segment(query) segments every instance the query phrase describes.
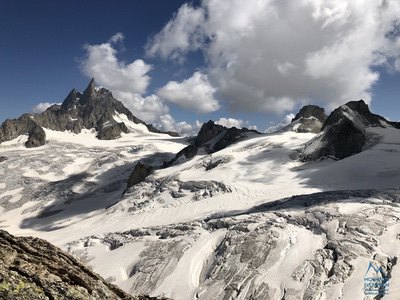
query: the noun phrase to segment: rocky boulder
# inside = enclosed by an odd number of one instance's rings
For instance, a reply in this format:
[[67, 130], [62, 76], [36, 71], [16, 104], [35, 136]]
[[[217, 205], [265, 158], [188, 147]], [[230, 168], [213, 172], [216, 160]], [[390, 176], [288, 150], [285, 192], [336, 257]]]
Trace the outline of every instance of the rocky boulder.
[[121, 137], [121, 133], [128, 133], [128, 129], [125, 124], [126, 123], [120, 122], [122, 123], [119, 123], [107, 126], [103, 126], [99, 131], [97, 135], [97, 138], [101, 140], [110, 140], [117, 139]]
[[28, 148], [32, 148], [41, 146], [45, 145], [46, 141], [46, 134], [42, 127], [38, 125], [36, 125], [29, 133], [28, 141], [26, 142], [25, 146]]
[[38, 124], [32, 119], [32, 117], [27, 114], [23, 115], [17, 119], [8, 119], [5, 121], [3, 123], [0, 127], [0, 143], [17, 138], [19, 136], [24, 134], [28, 134], [32, 132]]
[[143, 181], [148, 176], [152, 174], [154, 170], [154, 167], [153, 167], [141, 162], [138, 162], [129, 177], [127, 185], [127, 189]]
[[69, 300], [88, 299], [124, 299], [128, 300], [141, 299], [152, 299], [148, 297], [134, 297], [127, 294], [114, 285], [107, 282], [75, 259], [58, 248], [43, 240], [38, 238], [28, 237], [15, 237], [0, 229], [0, 298], [7, 300], [65, 299]]

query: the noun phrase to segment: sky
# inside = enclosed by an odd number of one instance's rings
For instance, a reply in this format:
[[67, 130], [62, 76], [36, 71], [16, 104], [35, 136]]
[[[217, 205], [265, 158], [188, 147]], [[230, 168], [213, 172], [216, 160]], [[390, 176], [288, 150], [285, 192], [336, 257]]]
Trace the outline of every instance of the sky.
[[62, 102], [72, 88], [83, 90], [91, 78], [95, 78], [96, 84], [108, 89], [131, 110], [134, 115], [165, 130], [175, 130], [183, 134], [194, 134], [202, 123], [211, 119], [223, 125], [255, 128], [262, 131], [286, 124], [304, 104], [316, 104], [322, 106], [329, 112], [336, 107], [349, 101], [363, 99], [371, 105], [372, 111], [392, 120], [400, 120], [400, 2], [396, 0], [300, 0], [296, 1], [270, 0], [212, 0], [180, 1], [176, 0], [116, 1], [45, 1], [0, 0], [0, 121], [16, 117], [26, 112], [41, 112], [51, 104]]

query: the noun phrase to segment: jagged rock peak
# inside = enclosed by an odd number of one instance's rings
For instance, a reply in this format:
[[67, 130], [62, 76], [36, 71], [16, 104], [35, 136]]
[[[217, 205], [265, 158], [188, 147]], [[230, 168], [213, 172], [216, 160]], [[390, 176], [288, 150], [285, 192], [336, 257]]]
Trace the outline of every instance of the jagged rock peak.
[[322, 128], [322, 133], [305, 145], [302, 155], [303, 160], [315, 160], [325, 156], [333, 157], [338, 159], [342, 159], [361, 152], [367, 140], [366, 128], [371, 127], [385, 127], [392, 126], [398, 128], [399, 123], [387, 121], [384, 117], [371, 113], [368, 106], [363, 100], [347, 102], [333, 111], [326, 120]]
[[351, 101], [339, 107], [332, 112], [327, 119], [322, 129], [323, 130], [329, 126], [336, 124], [340, 120], [344, 118], [352, 119], [352, 120], [358, 127], [375, 126], [386, 126], [391, 123], [384, 118], [371, 112], [367, 104], [362, 100], [357, 101]]
[[211, 120], [207, 121], [209, 122], [203, 124], [196, 138], [195, 143], [196, 146], [200, 146], [209, 141], [227, 129], [227, 128], [221, 125], [217, 124], [216, 124]]
[[303, 133], [307, 133], [309, 132], [316, 133], [320, 132], [327, 117], [323, 108], [315, 105], [304, 105], [300, 110], [293, 119], [291, 123], [283, 128], [283, 131], [287, 131], [290, 130]]
[[325, 113], [325, 109], [315, 105], [304, 105], [292, 120], [292, 122], [297, 120], [301, 118], [308, 118], [313, 117], [317, 119], [321, 122], [324, 123], [327, 117]]
[[81, 104], [84, 105], [93, 99], [96, 94], [96, 90], [94, 78], [92, 78], [87, 87], [83, 93], [83, 94], [80, 100]]
[[228, 128], [224, 126], [217, 124], [210, 120], [202, 126], [195, 140], [194, 145], [198, 147], [202, 146], [206, 148], [208, 152], [215, 152], [221, 150], [234, 143], [238, 140], [244, 137], [248, 134], [261, 134], [255, 130], [251, 130], [244, 127], [240, 129], [234, 127]]
[[63, 110], [67, 110], [73, 108], [73, 107], [77, 101], [78, 101], [80, 97], [80, 93], [77, 92], [75, 88], [70, 91], [70, 92], [62, 103], [61, 107]]
[[134, 116], [119, 100], [115, 99], [110, 91], [104, 88], [96, 88], [94, 79], [92, 79], [83, 93], [72, 89], [61, 105], [54, 105], [42, 113], [38, 114], [25, 114], [18, 119], [6, 120], [0, 127], [0, 144], [5, 141], [11, 140], [21, 135], [28, 134], [30, 139], [27, 147], [35, 147], [43, 145], [46, 137], [43, 128], [50, 129], [56, 131], [71, 131], [77, 134], [84, 129], [96, 129], [99, 133], [97, 138], [104, 139], [112, 139], [119, 138], [122, 132], [127, 133], [128, 131], [126, 124], [121, 124], [115, 119], [116, 115], [125, 115], [130, 122], [145, 125], [150, 132], [168, 134], [172, 136], [178, 136], [178, 134], [173, 132], [164, 132], [157, 129]]

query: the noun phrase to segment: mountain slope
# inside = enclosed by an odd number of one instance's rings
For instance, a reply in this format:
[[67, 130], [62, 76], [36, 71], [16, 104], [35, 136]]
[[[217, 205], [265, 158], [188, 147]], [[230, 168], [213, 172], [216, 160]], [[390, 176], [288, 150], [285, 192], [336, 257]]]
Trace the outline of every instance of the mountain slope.
[[[127, 128], [137, 128], [115, 140], [97, 140], [96, 131], [83, 130], [78, 134], [45, 129], [49, 143], [39, 149], [23, 148], [24, 137], [0, 144], [0, 211], [0, 226], [15, 234], [28, 234], [45, 238], [84, 261], [105, 278], [127, 292], [186, 299], [363, 299], [364, 276], [370, 262], [381, 267], [390, 278], [391, 292], [397, 295], [400, 277], [400, 268], [397, 264], [400, 228], [397, 222], [400, 218], [398, 181], [400, 177], [400, 131], [391, 123], [363, 123], [365, 142], [360, 152], [339, 160], [329, 158], [306, 161], [300, 159], [305, 147], [326, 133], [326, 129], [337, 123], [328, 118], [321, 133], [299, 132], [293, 128], [273, 134], [246, 133], [218, 151], [208, 151], [209, 142], [226, 130], [214, 130], [194, 155], [186, 139], [151, 133], [143, 126], [126, 121]], [[191, 159], [180, 158], [170, 165], [154, 169], [126, 190], [128, 179], [136, 165], [161, 166], [183, 150]], [[349, 118], [343, 112], [339, 119]], [[116, 122], [127, 120], [121, 117]]]
[[86, 267], [79, 263], [76, 259], [45, 241], [37, 238], [25, 237], [15, 237], [0, 229], [0, 298], [17, 300], [28, 299], [102, 299], [124, 299], [129, 300], [151, 299], [148, 297], [136, 297], [130, 296], [115, 286], [105, 281], [99, 276]]
[[93, 78], [83, 93], [78, 92], [74, 89], [71, 91], [61, 105], [53, 105], [44, 112], [40, 114], [24, 114], [19, 119], [7, 120], [0, 126], [0, 143], [14, 139], [21, 135], [28, 135], [29, 139], [25, 146], [30, 147], [44, 146], [46, 135], [42, 128], [58, 131], [70, 131], [74, 133], [79, 133], [84, 129], [95, 129], [98, 133], [97, 137], [100, 139], [115, 139], [120, 137], [122, 133], [127, 133], [129, 130], [124, 123], [116, 121], [116, 116], [125, 116], [126, 120], [136, 124], [145, 126], [149, 132], [160, 133], [165, 133], [175, 137], [178, 134], [171, 132], [163, 132], [137, 118], [119, 101], [114, 98], [111, 92], [103, 88], [96, 89]]
[[307, 144], [303, 152], [303, 159], [308, 160], [313, 160], [318, 159], [324, 156], [328, 156], [340, 159], [353, 155], [362, 151], [368, 139], [366, 129], [370, 127], [393, 127], [398, 128], [398, 123], [394, 122], [390, 122], [378, 115], [371, 113], [368, 107], [363, 100], [349, 102], [334, 110], [326, 120], [322, 128], [322, 132], [314, 139]]

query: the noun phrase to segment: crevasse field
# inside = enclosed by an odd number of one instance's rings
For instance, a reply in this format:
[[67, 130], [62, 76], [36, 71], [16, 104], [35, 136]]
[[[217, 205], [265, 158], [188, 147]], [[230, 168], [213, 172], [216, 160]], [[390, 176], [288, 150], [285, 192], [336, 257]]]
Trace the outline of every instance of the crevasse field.
[[[187, 139], [149, 132], [145, 126], [131, 123], [125, 115], [115, 115], [115, 120], [126, 124], [130, 131], [119, 139], [110, 141], [97, 140], [95, 131], [84, 130], [79, 134], [46, 130], [47, 145], [30, 150], [24, 147], [26, 136], [0, 144], [0, 155], [8, 158], [0, 163], [0, 227], [14, 234], [41, 237], [68, 251], [86, 263], [105, 278], [130, 293], [170, 297], [174, 299], [267, 299], [318, 299], [363, 299], [364, 276], [370, 260], [376, 255], [399, 257], [400, 245], [399, 200], [400, 164], [397, 158], [400, 151], [400, 131], [393, 128], [368, 128], [369, 144], [365, 151], [339, 161], [325, 159], [314, 162], [302, 162], [296, 159], [300, 150], [315, 134], [289, 131], [272, 134], [254, 135], [211, 155], [203, 153], [190, 160], [181, 159], [169, 168], [157, 170], [143, 182], [125, 191], [128, 177], [138, 160], [160, 166], [188, 144]], [[383, 299], [397, 299], [400, 291], [400, 265], [394, 264], [391, 274], [390, 291]]]

